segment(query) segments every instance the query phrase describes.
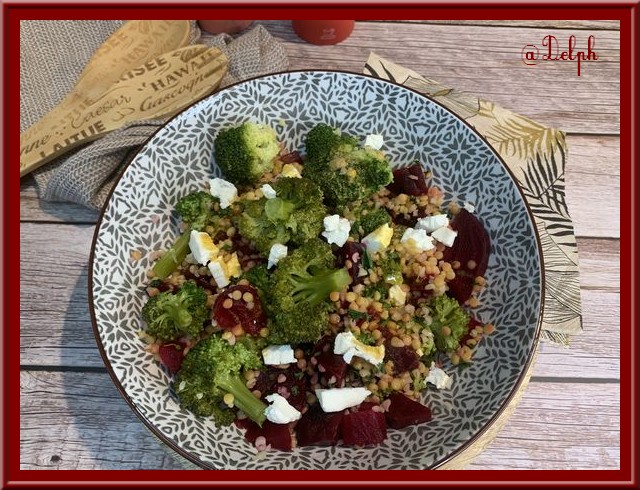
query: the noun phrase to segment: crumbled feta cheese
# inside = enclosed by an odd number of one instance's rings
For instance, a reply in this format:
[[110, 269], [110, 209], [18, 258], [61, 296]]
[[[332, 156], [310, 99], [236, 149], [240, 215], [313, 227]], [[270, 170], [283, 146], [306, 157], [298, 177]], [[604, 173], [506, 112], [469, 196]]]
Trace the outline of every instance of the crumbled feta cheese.
[[464, 202], [463, 207], [465, 209], [470, 213], [474, 213], [475, 211], [475, 205], [471, 203], [467, 202]]
[[407, 293], [404, 291], [400, 285], [394, 285], [389, 288], [388, 294], [389, 296], [389, 300], [393, 303], [398, 306], [404, 305], [406, 301], [406, 297]]
[[221, 257], [217, 257], [209, 262], [208, 267], [218, 287], [221, 288], [226, 287], [230, 283], [229, 278], [225, 264]]
[[267, 419], [268, 420], [276, 424], [287, 424], [300, 419], [302, 415], [300, 411], [291, 406], [287, 400], [282, 396], [276, 393], [264, 397], [271, 404], [265, 409], [264, 413]]
[[328, 413], [341, 411], [345, 409], [358, 405], [364, 401], [371, 393], [368, 389], [360, 387], [354, 388], [315, 389], [315, 394], [324, 412]]
[[428, 376], [425, 380], [425, 382], [435, 385], [437, 389], [449, 389], [452, 384], [452, 378], [444, 372], [441, 368], [436, 367], [433, 362], [430, 368]]
[[289, 345], [272, 345], [262, 349], [262, 353], [265, 365], [279, 365], [297, 362], [297, 360], [294, 355], [294, 349]]
[[326, 216], [323, 221], [324, 225], [324, 230], [322, 234], [327, 240], [329, 244], [335, 244], [341, 248], [346, 242], [349, 236], [351, 225], [348, 219], [341, 217], [337, 214], [329, 216]]
[[371, 134], [366, 136], [364, 146], [372, 148], [376, 150], [380, 150], [384, 144], [384, 140], [382, 135], [376, 134]]
[[401, 244], [406, 244], [408, 248], [417, 252], [421, 252], [435, 248], [433, 240], [424, 229], [419, 229], [407, 228], [404, 233], [401, 239]]
[[375, 230], [364, 237], [361, 241], [367, 247], [367, 251], [372, 254], [385, 249], [389, 246], [393, 235], [393, 229], [386, 223]]
[[279, 243], [275, 243], [271, 248], [269, 254], [267, 267], [269, 269], [276, 265], [281, 259], [287, 256], [288, 251], [288, 247]]
[[448, 226], [449, 222], [449, 217], [445, 214], [439, 214], [425, 217], [418, 220], [415, 226], [416, 229], [424, 229], [427, 233], [431, 233], [439, 228], [443, 227]]
[[284, 177], [296, 178], [300, 178], [302, 177], [300, 173], [296, 167], [292, 164], [284, 164], [280, 175]]
[[384, 345], [374, 346], [367, 345], [361, 342], [350, 332], [342, 332], [336, 336], [334, 343], [334, 354], [342, 355], [345, 362], [349, 363], [354, 356], [365, 360], [375, 365], [376, 365], [383, 361], [385, 353]]
[[212, 196], [217, 197], [220, 201], [220, 207], [224, 209], [228, 208], [232, 202], [236, 200], [238, 195], [237, 190], [234, 184], [223, 179], [219, 178], [210, 179], [210, 192]]
[[457, 231], [453, 230], [447, 226], [444, 226], [440, 228], [431, 233], [432, 237], [443, 244], [448, 247], [452, 246], [457, 236]]
[[198, 264], [206, 265], [218, 255], [219, 250], [208, 233], [204, 232], [199, 232], [193, 229], [190, 234], [189, 247], [192, 253], [193, 258]]
[[263, 194], [266, 199], [274, 199], [276, 196], [276, 192], [273, 188], [273, 187], [268, 184], [261, 185], [261, 189]]

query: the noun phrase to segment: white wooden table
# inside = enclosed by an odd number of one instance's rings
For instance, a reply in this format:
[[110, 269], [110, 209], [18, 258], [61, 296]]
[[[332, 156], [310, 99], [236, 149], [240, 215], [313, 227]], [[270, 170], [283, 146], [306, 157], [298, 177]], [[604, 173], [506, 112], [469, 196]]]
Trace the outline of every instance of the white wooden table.
[[[288, 21], [263, 21], [271, 33], [282, 40], [289, 55], [291, 69], [336, 69], [360, 72], [370, 50], [446, 85], [479, 95], [540, 122], [566, 130], [569, 155], [566, 167], [566, 193], [579, 247], [585, 333], [574, 337], [569, 349], [543, 344], [528, 390], [512, 418], [493, 444], [470, 466], [475, 469], [618, 469], [620, 464], [619, 383], [619, 270], [619, 196], [620, 192], [619, 87], [619, 25], [617, 21], [581, 21], [358, 22], [352, 36], [340, 45], [323, 47], [306, 44], [295, 36]], [[31, 177], [21, 180], [21, 327], [21, 436], [20, 460], [22, 469], [168, 469], [181, 467], [134, 415], [113, 386], [96, 347], [87, 305], [87, 270], [90, 245], [98, 213], [75, 205], [39, 201]], [[595, 35], [598, 61], [583, 64], [579, 78], [574, 63], [549, 62], [527, 67], [520, 59], [521, 48], [528, 44], [540, 44], [544, 35], [553, 34], [564, 44], [572, 33], [583, 47], [589, 35]]]

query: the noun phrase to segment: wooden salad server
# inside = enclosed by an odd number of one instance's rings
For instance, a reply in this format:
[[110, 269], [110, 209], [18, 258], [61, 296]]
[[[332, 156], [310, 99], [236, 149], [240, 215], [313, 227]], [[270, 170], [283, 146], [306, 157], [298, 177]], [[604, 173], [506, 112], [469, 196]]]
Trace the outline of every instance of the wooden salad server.
[[[95, 52], [84, 68], [74, 86], [61, 102], [34, 124], [21, 133], [20, 142], [20, 150], [21, 160], [33, 152], [38, 153], [38, 148], [53, 137], [53, 125], [72, 111], [90, 102], [109, 88], [124, 74], [162, 54], [188, 45], [191, 37], [191, 23], [187, 20], [132, 20], [125, 23], [108, 38]], [[21, 177], [36, 167], [25, 169], [21, 163]]]
[[79, 103], [76, 108], [71, 108], [63, 118], [47, 129], [38, 140], [40, 144], [32, 151], [20, 155], [21, 176], [51, 160], [81, 145], [101, 137], [134, 121], [168, 117], [178, 112], [197, 100], [214, 91], [219, 85], [227, 70], [228, 58], [217, 48], [209, 48], [204, 45], [191, 45], [157, 57], [126, 73], [108, 89], [90, 103]]

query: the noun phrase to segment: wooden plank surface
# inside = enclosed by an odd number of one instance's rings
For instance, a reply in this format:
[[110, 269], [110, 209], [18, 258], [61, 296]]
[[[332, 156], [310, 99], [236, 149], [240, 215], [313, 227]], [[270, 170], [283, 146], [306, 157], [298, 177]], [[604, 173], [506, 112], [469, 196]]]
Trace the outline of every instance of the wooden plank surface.
[[[568, 135], [567, 142], [569, 150], [566, 165], [566, 183], [567, 205], [575, 225], [575, 232], [578, 236], [599, 237], [619, 237], [619, 219], [610, 219], [619, 215], [620, 171], [620, 155], [619, 136], [600, 136]], [[83, 223], [95, 223], [99, 213], [78, 205], [45, 202], [38, 199], [33, 178], [27, 177], [21, 181], [21, 191], [20, 212], [22, 221], [35, 221]], [[590, 202], [588, 206], [580, 204]]]
[[543, 35], [555, 35], [563, 46], [572, 34], [577, 36], [577, 46], [585, 50], [589, 30], [555, 29], [541, 29], [525, 27], [495, 27], [464, 25], [408, 24], [358, 22], [350, 38], [341, 44], [330, 46], [317, 46], [301, 41], [293, 31], [289, 21], [260, 21], [275, 36], [283, 41], [290, 60], [290, 69], [335, 69], [361, 72], [368, 54], [372, 51], [389, 60], [402, 65], [445, 85], [483, 97], [537, 121], [572, 133], [619, 134], [619, 31], [595, 31], [597, 60], [583, 63], [579, 78], [575, 62], [541, 62], [535, 66], [526, 66], [520, 58], [524, 45], [535, 44], [543, 51], [542, 42]]
[[396, 22], [405, 23], [438, 24], [451, 25], [467, 25], [501, 27], [530, 27], [540, 29], [574, 29], [597, 30], [620, 30], [620, 21], [616, 20], [405, 20]]
[[[21, 376], [21, 469], [47, 468], [68, 469], [180, 469], [181, 465], [141, 423], [121, 398], [106, 373], [22, 371]], [[614, 407], [619, 400], [619, 385], [610, 383], [595, 384], [575, 383], [540, 383], [532, 382], [510, 421], [490, 447], [472, 464], [471, 468], [548, 469], [581, 469], [597, 465], [604, 468], [616, 468], [618, 464], [619, 430], [619, 413]], [[548, 429], [542, 435], [539, 430], [542, 425]]]
[[[90, 225], [61, 225], [45, 223], [22, 223], [21, 230], [23, 244], [21, 254], [21, 364], [29, 366], [52, 366], [100, 367], [104, 364], [97, 351], [87, 305], [88, 297], [88, 258], [94, 227]], [[535, 377], [619, 378], [619, 316], [613, 311], [617, 306], [619, 314], [619, 244], [617, 240], [580, 239], [578, 243], [582, 270], [581, 278], [585, 334], [574, 337], [571, 347], [567, 349], [544, 345], [534, 372]], [[44, 255], [37, 248], [43, 236], [47, 236], [51, 252]], [[44, 270], [55, 262], [58, 275], [43, 275], [40, 271]], [[598, 330], [598, 343], [593, 343], [589, 334]], [[594, 357], [603, 361], [595, 363]], [[41, 307], [32, 308], [35, 303]]]
[[[282, 42], [290, 60], [290, 69], [335, 69], [359, 72], [371, 51], [449, 86], [481, 96], [538, 121], [566, 131], [569, 153], [566, 165], [566, 198], [578, 238], [585, 333], [575, 336], [567, 349], [544, 343], [523, 401], [493, 444], [470, 467], [480, 469], [611, 469], [619, 467], [620, 287], [619, 197], [620, 191], [619, 92], [619, 21], [358, 21], [351, 37], [337, 46], [315, 46], [302, 41], [293, 33], [289, 21], [259, 21]], [[182, 468], [180, 464], [151, 434], [124, 403], [106, 372], [95, 343], [87, 305], [87, 269], [90, 245], [98, 212], [76, 205], [39, 201], [32, 177], [21, 180], [21, 418], [21, 468], [108, 469]], [[572, 33], [582, 49], [589, 35], [595, 35], [598, 61], [583, 64], [581, 76], [577, 77], [575, 63], [545, 62], [526, 67], [520, 58], [523, 45], [540, 43], [547, 34], [556, 36], [563, 47]]]

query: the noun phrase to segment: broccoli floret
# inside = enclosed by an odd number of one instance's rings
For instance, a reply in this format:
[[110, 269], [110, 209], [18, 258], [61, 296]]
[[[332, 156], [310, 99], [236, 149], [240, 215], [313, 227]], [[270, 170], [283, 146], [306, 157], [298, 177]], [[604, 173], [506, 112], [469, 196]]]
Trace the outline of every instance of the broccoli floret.
[[243, 374], [244, 370], [261, 368], [262, 364], [260, 351], [256, 345], [239, 342], [231, 345], [218, 334], [214, 334], [201, 341], [188, 351], [174, 382], [174, 387], [182, 406], [200, 416], [212, 416], [219, 425], [228, 425], [234, 420], [235, 414], [224, 401], [224, 396], [229, 393], [233, 396], [233, 405], [244, 412], [250, 419], [261, 425], [265, 419], [264, 411], [266, 406], [262, 401], [255, 397], [247, 387]]
[[[429, 327], [433, 333], [436, 347], [439, 351], [450, 352], [456, 350], [460, 341], [468, 333], [469, 314], [464, 310], [456, 300], [445, 295], [434, 297], [430, 305], [432, 321]], [[442, 332], [446, 326], [449, 331]]]
[[269, 290], [270, 276], [266, 264], [260, 264], [253, 267], [244, 273], [243, 278], [253, 285], [259, 292], [263, 294]]
[[291, 241], [298, 246], [319, 235], [323, 228], [323, 220], [327, 212], [323, 202], [323, 195], [321, 189], [311, 181], [305, 178], [292, 178], [280, 177], [273, 186], [277, 197], [269, 201], [282, 200], [290, 211], [285, 225], [291, 232]]
[[271, 333], [274, 340], [289, 343], [314, 342], [323, 334], [328, 325], [328, 312], [331, 307], [329, 296], [331, 292], [343, 290], [351, 282], [347, 269], [334, 269], [335, 259], [328, 244], [317, 238], [307, 242], [298, 249], [279, 261], [278, 266], [272, 275], [271, 288], [269, 294], [269, 298], [274, 307], [275, 316]]
[[386, 284], [391, 285], [399, 285], [403, 283], [403, 277], [399, 254], [395, 252], [386, 254], [378, 260], [377, 265], [379, 269], [379, 275]]
[[374, 203], [370, 200], [364, 201], [356, 201], [338, 209], [339, 213], [346, 218], [352, 223], [351, 230], [351, 234], [355, 239], [360, 239], [372, 232], [376, 229], [385, 224], [391, 224], [391, 217], [388, 212], [384, 207], [375, 207]]
[[182, 220], [190, 225], [193, 230], [202, 231], [209, 220], [212, 207], [215, 199], [211, 194], [204, 191], [195, 191], [181, 198], [177, 203], [175, 208], [182, 218]]
[[239, 126], [220, 131], [214, 142], [214, 149], [216, 162], [220, 167], [226, 179], [237, 185], [256, 183], [262, 175], [272, 169], [274, 160], [280, 151], [280, 147], [275, 130], [266, 125], [250, 122], [246, 122]]
[[196, 337], [203, 329], [203, 323], [209, 316], [209, 310], [207, 306], [207, 293], [193, 282], [186, 282], [177, 292], [166, 291], [150, 298], [142, 309], [142, 318], [147, 324], [147, 332], [158, 340], [165, 341], [175, 340], [183, 336]]
[[385, 224], [391, 224], [391, 218], [385, 208], [377, 208], [376, 209], [372, 209], [360, 215], [358, 221], [355, 222], [354, 227], [359, 233], [362, 238]]
[[336, 129], [324, 124], [319, 124], [310, 130], [305, 139], [306, 155], [303, 171], [303, 176], [311, 179], [321, 187], [326, 201], [330, 206], [336, 206], [364, 199], [391, 182], [393, 178], [391, 167], [381, 151], [366, 147], [361, 147], [355, 137], [339, 133]]
[[275, 243], [300, 245], [310, 239], [317, 237], [322, 230], [326, 209], [322, 201], [322, 191], [309, 179], [281, 177], [273, 185], [277, 197], [273, 199], [262, 198], [258, 200], [248, 201], [243, 212], [237, 219], [237, 224], [241, 235], [253, 241], [260, 252], [266, 256]]
[[267, 200], [263, 198], [262, 199], [245, 202], [243, 212], [236, 219], [236, 224], [242, 236], [254, 242], [256, 247], [263, 255], [267, 256], [272, 245], [276, 243], [280, 243], [284, 244], [288, 242], [290, 235], [285, 226], [281, 223], [271, 221], [266, 214], [265, 207]]

